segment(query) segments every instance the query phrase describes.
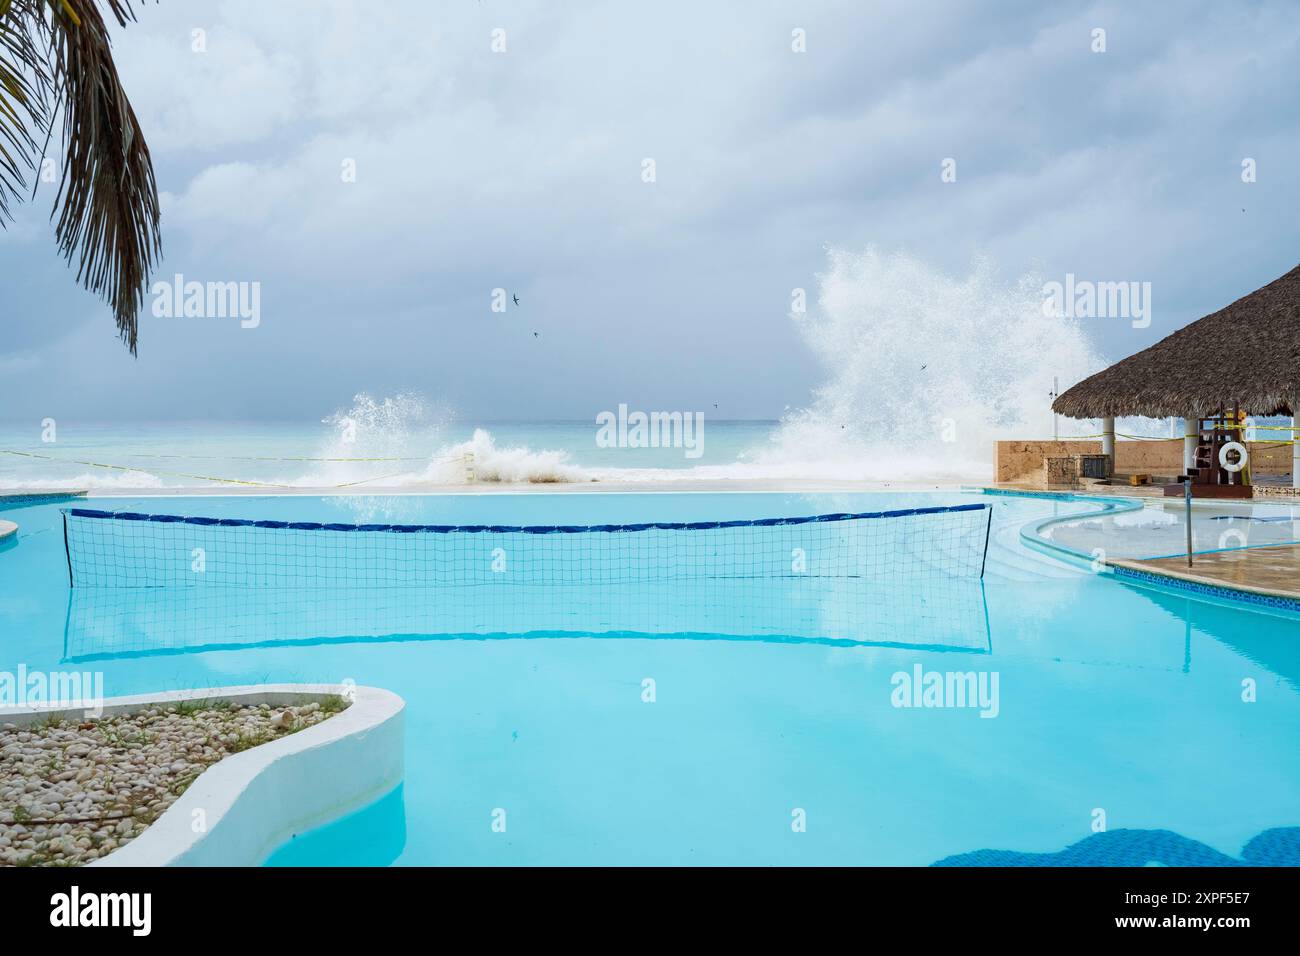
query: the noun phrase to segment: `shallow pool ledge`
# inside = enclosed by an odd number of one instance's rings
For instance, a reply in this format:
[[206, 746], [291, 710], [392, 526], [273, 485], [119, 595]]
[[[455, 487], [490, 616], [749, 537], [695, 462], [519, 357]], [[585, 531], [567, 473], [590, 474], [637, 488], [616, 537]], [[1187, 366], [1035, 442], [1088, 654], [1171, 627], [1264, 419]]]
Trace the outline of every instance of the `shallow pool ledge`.
[[404, 700], [395, 694], [379, 688], [330, 685], [270, 684], [234, 687], [220, 687], [106, 700], [103, 714], [131, 712], [153, 705], [198, 700], [221, 700], [242, 704], [299, 705], [346, 693], [355, 695], [349, 707], [316, 725], [224, 758], [208, 768], [140, 837], [90, 866], [259, 866], [275, 848], [295, 835], [358, 809], [390, 791], [401, 781], [404, 771]]
[[[1212, 599], [1273, 608], [1300, 613], [1300, 590], [1253, 585], [1175, 568], [1162, 567], [1153, 563], [1156, 559], [1122, 559], [1077, 551], [1053, 542], [1042, 534], [1045, 529], [1058, 523], [1104, 517], [1108, 515], [1143, 510], [1145, 499], [1082, 495], [1066, 492], [1021, 491], [983, 487], [978, 490], [983, 494], [1025, 497], [1044, 497], [1098, 504], [1099, 510], [1068, 513], [1031, 521], [1020, 529], [1020, 539], [1025, 546], [1081, 567], [1089, 567], [1095, 572], [1112, 575], [1135, 585], [1195, 594]], [[1262, 550], [1270, 546], [1255, 548], [1231, 549], [1240, 551]]]

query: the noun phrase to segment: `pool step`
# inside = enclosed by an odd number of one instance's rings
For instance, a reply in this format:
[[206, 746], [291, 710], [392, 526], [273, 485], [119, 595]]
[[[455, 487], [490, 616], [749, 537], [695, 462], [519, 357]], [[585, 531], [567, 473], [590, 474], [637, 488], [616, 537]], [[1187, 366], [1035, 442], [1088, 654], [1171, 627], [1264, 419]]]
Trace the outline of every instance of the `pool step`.
[[999, 521], [995, 516], [991, 535], [985, 573], [986, 579], [995, 579], [1025, 582], [1047, 579], [1062, 579], [1073, 578], [1089, 573], [1087, 570], [1026, 548], [1020, 538], [1020, 532], [1027, 520], [1023, 515]]

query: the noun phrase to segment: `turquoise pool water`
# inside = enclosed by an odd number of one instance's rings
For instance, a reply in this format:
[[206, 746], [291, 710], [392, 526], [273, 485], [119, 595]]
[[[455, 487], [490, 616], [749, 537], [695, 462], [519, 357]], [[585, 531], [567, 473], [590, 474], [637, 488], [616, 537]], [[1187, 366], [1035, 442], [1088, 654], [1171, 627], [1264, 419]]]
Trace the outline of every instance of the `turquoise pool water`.
[[[85, 499], [91, 508], [330, 522], [566, 524], [715, 520], [991, 502], [993, 531], [984, 582], [891, 588], [853, 644], [826, 639], [843, 620], [840, 591], [797, 609], [752, 586], [705, 590], [659, 583], [625, 589], [463, 589], [438, 593], [260, 598], [254, 606], [196, 605], [158, 595], [117, 599], [70, 594], [58, 503], [22, 504], [2, 511], [22, 528], [17, 541], [0, 546], [0, 670], [102, 669], [108, 695], [260, 681], [354, 681], [392, 688], [408, 703], [406, 778], [401, 788], [367, 809], [287, 843], [268, 862], [322, 864], [811, 864], [1300, 862], [1300, 622], [1294, 617], [1124, 584], [1024, 548], [1019, 529], [1045, 517], [1095, 508], [1084, 503], [957, 494], [577, 494], [467, 496]], [[991, 696], [983, 706], [898, 706], [900, 679], [920, 674], [971, 673]], [[1254, 702], [1243, 701], [1243, 680], [1254, 687]]]

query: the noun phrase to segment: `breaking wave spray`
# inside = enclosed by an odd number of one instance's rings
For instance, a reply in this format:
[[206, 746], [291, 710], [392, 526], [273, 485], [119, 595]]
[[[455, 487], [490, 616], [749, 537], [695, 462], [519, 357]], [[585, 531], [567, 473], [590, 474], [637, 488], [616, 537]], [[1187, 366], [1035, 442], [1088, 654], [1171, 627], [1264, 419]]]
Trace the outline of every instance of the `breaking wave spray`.
[[[1104, 366], [1079, 321], [1044, 315], [1042, 277], [1030, 274], [1011, 284], [999, 279], [992, 261], [977, 259], [968, 275], [954, 278], [907, 254], [885, 255], [870, 247], [863, 254], [831, 249], [826, 270], [818, 276], [817, 302], [805, 313], [791, 315], [803, 340], [823, 365], [826, 375], [807, 407], [786, 412], [765, 448], [754, 451], [753, 460], [765, 472], [876, 479], [989, 479], [995, 440], [1051, 437], [1054, 424], [1050, 407], [1054, 376], [1063, 389]], [[1059, 419], [1061, 437], [1097, 432], [1097, 423]]]

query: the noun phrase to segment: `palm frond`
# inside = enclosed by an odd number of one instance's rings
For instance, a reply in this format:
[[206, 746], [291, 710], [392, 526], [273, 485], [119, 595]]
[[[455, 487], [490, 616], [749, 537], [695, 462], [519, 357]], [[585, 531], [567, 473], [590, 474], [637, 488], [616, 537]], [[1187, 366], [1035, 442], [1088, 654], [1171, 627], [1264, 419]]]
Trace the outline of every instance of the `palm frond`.
[[40, 147], [35, 138], [35, 131], [44, 129], [48, 121], [49, 89], [48, 61], [30, 17], [28, 0], [0, 0], [0, 223], [12, 218], [11, 202], [23, 200], [27, 190], [26, 172], [35, 170], [40, 158]]
[[[160, 251], [159, 204], [150, 154], [138, 121], [124, 91], [111, 52], [107, 26], [96, 0], [11, 0], [6, 13], [0, 0], [0, 221], [9, 214], [8, 200], [26, 186], [23, 169], [36, 171], [46, 152], [36, 135], [49, 136], [52, 119], [62, 110], [64, 159], [52, 216], [56, 221], [56, 240], [63, 257], [77, 264], [77, 280], [112, 306], [120, 337], [135, 355], [137, 346], [137, 321], [150, 273]], [[135, 18], [129, 0], [101, 0], [120, 26]]]

